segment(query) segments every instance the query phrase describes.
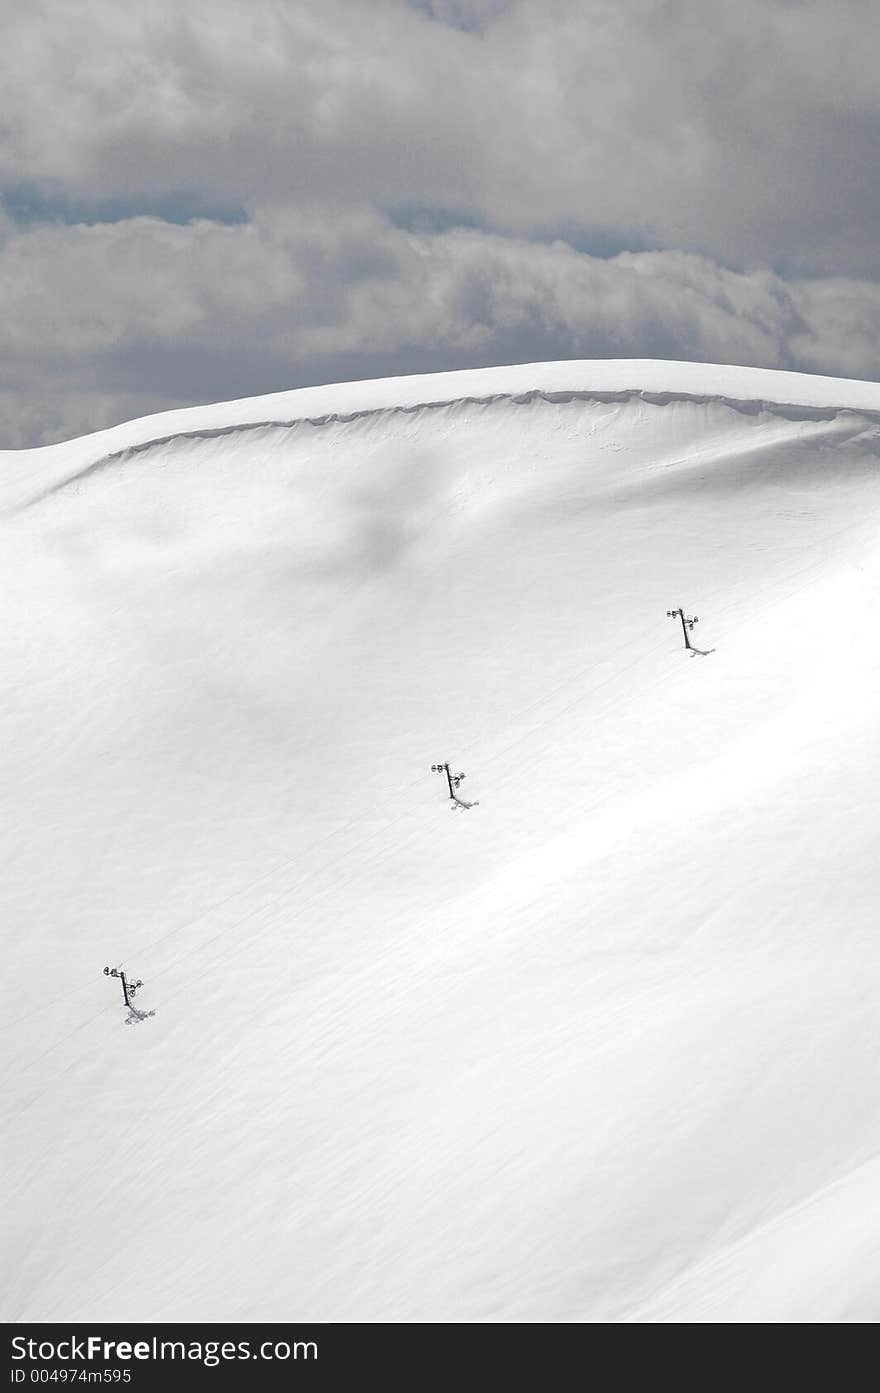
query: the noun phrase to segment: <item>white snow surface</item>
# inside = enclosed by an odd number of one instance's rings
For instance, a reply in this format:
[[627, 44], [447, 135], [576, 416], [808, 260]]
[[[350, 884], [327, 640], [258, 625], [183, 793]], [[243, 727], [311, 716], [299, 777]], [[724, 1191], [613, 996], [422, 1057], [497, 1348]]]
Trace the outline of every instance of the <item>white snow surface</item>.
[[[745, 368], [630, 360], [541, 364], [323, 387], [157, 415], [65, 444], [0, 456], [3, 873], [2, 1314], [9, 1321], [873, 1321], [880, 1318], [880, 717], [880, 385]], [[453, 810], [431, 763], [450, 759], [474, 808]], [[132, 1020], [106, 964], [144, 979]], [[699, 615], [690, 656], [668, 608]]]

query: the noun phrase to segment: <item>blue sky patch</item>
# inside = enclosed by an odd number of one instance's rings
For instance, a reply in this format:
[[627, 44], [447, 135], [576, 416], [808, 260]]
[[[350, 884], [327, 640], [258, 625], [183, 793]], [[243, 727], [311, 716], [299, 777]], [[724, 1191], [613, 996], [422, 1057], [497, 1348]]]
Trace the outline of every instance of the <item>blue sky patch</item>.
[[248, 221], [247, 211], [239, 205], [210, 200], [194, 192], [178, 191], [169, 194], [120, 196], [104, 199], [83, 199], [71, 197], [64, 193], [47, 191], [34, 184], [21, 183], [0, 189], [0, 205], [15, 224], [26, 227], [49, 223], [66, 225], [116, 223], [140, 216], [150, 216], [172, 224], [185, 225], [201, 218], [226, 225], [239, 225]]

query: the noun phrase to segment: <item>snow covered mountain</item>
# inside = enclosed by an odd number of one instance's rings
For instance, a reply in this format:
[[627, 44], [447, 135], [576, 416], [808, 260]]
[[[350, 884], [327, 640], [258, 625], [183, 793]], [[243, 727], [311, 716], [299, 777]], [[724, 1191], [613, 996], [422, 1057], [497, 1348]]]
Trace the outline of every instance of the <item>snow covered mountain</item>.
[[[880, 718], [880, 386], [741, 368], [636, 361], [541, 364], [320, 388], [154, 416], [67, 444], [0, 456], [3, 875], [3, 1315], [8, 1320], [830, 1321], [880, 1318]], [[431, 765], [449, 760], [478, 808], [455, 810]], [[129, 1016], [107, 964], [144, 981]], [[699, 615], [690, 655], [669, 608]]]

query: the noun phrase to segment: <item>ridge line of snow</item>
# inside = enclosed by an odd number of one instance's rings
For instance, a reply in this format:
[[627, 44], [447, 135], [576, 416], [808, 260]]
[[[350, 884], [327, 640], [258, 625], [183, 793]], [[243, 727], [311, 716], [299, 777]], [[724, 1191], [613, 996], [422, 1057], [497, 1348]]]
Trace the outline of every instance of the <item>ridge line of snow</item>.
[[675, 393], [794, 405], [880, 410], [880, 383], [747, 366], [635, 358], [629, 359], [564, 360], [411, 375], [312, 386], [224, 402], [178, 408], [138, 418], [70, 440], [26, 450], [0, 451], [0, 456], [49, 457], [87, 446], [92, 457], [100, 441], [102, 454], [114, 453], [156, 431], [160, 423], [168, 425], [161, 435], [174, 435], [191, 427], [252, 423], [278, 411], [287, 419], [302, 419], [388, 408], [439, 404], [465, 398], [481, 399], [533, 391], [599, 393], [611, 391]]
[[[699, 406], [722, 405], [741, 413], [755, 415], [765, 412], [792, 420], [832, 420], [842, 414], [854, 414], [880, 423], [880, 391], [876, 391], [876, 407], [842, 403], [815, 403], [673, 389], [661, 390], [637, 387], [564, 389], [554, 390], [537, 387], [521, 391], [513, 390], [483, 395], [463, 395], [408, 403], [368, 405], [349, 411], [330, 411], [323, 414], [235, 421], [226, 424], [173, 430], [167, 434], [134, 441], [77, 465], [71, 473], [66, 473], [23, 502], [8, 507], [7, 512], [20, 512], [45, 500], [57, 492], [121, 460], [182, 440], [207, 440], [240, 433], [263, 430], [290, 430], [305, 426], [316, 428], [384, 415], [408, 415], [466, 405], [490, 406], [505, 402], [524, 406], [536, 401], [560, 404], [579, 402], [615, 403], [636, 400], [658, 407], [683, 402]], [[200, 407], [169, 414], [183, 416], [211, 409]], [[97, 440], [111, 431], [81, 438], [81, 444]], [[807, 379], [816, 382], [839, 381], [835, 379]], [[298, 390], [282, 396], [296, 397]], [[144, 423], [162, 417], [146, 417]], [[773, 374], [777, 376], [793, 376], [797, 374]], [[390, 383], [400, 379], [379, 380]], [[325, 389], [301, 389], [305, 392]], [[39, 452], [18, 452], [25, 455]], [[266, 399], [254, 398], [255, 403]]]

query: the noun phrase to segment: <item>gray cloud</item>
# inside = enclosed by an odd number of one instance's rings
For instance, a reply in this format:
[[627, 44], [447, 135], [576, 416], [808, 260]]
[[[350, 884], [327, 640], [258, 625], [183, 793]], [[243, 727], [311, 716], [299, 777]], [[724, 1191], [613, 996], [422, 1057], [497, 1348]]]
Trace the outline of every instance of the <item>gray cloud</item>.
[[8, 445], [56, 437], [175, 403], [239, 395], [321, 380], [549, 357], [624, 355], [703, 358], [876, 377], [880, 200], [870, 175], [880, 127], [879, 32], [870, 0], [417, 0], [188, 0], [135, 5], [133, 0], [34, 0], [5, 16], [0, 124], [0, 432]]
[[880, 32], [871, 0], [738, 0], [524, 0], [508, 5], [447, 0], [420, 6], [395, 0], [301, 0], [289, 7], [267, 0], [155, 1], [147, 8], [126, 0], [92, 0], [87, 8], [64, 0], [38, 0], [11, 16], [3, 39], [4, 126], [0, 143], [0, 181], [30, 180], [95, 198], [157, 197], [178, 189], [249, 208], [292, 201], [331, 207], [415, 202], [460, 210], [495, 230], [534, 235], [575, 229], [611, 233], [629, 247], [649, 245], [700, 251], [726, 264], [863, 274], [877, 269], [880, 200], [869, 176], [880, 131]]

